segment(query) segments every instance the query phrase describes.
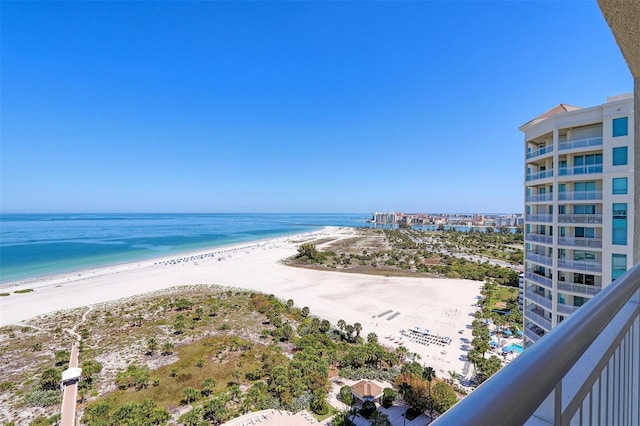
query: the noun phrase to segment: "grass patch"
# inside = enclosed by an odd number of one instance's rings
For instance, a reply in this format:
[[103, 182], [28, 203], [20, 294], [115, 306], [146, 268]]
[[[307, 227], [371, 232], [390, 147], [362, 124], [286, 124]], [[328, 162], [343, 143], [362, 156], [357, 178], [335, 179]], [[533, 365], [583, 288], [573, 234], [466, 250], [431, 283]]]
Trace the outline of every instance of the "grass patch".
[[10, 293], [0, 293], [0, 297], [5, 297], [10, 296]]
[[504, 308], [509, 301], [513, 300], [518, 298], [519, 288], [506, 286], [498, 286], [491, 296], [491, 304], [490, 308], [504, 309]]
[[35, 291], [32, 289], [23, 289], [21, 290], [14, 291], [15, 294], [23, 294]]

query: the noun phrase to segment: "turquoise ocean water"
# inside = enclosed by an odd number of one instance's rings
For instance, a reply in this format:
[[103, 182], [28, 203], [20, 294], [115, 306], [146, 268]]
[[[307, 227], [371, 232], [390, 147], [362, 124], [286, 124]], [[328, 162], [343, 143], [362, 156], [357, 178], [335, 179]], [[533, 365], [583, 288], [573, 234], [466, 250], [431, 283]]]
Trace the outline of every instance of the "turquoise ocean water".
[[109, 265], [166, 256], [188, 251], [271, 238], [317, 230], [325, 226], [365, 227], [371, 215], [364, 213], [345, 214], [0, 214], [0, 284]]

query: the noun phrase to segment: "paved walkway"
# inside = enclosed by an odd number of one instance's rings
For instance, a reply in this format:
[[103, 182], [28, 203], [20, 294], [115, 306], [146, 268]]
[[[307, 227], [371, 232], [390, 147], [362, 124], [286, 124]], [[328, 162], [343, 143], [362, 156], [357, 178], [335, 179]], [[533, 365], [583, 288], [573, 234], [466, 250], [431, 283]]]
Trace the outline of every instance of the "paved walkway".
[[[78, 386], [78, 381], [64, 386], [61, 414], [61, 426], [75, 426], [75, 421], [76, 405]], [[78, 366], [79, 344], [75, 341], [72, 347], [69, 365], [70, 368]]]

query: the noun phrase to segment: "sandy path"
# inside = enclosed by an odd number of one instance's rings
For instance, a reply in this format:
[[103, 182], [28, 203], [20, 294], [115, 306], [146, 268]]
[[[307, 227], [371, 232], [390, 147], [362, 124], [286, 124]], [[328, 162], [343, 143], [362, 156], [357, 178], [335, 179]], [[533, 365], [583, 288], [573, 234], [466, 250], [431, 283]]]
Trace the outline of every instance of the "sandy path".
[[[452, 343], [444, 347], [433, 345], [427, 346], [405, 340], [403, 344], [411, 351], [421, 355], [423, 363], [435, 367], [438, 377], [448, 377], [448, 370], [463, 372], [464, 339], [472, 340], [470, 326], [477, 296], [482, 285], [480, 281], [375, 276], [311, 270], [286, 266], [278, 261], [294, 254], [302, 237], [287, 237], [261, 244], [228, 249], [221, 255], [172, 264], [154, 265], [155, 262], [109, 268], [66, 277], [68, 281], [55, 278], [8, 289], [35, 288], [35, 292], [0, 298], [0, 325], [17, 323], [42, 314], [104, 302], [179, 285], [196, 284], [217, 284], [271, 293], [282, 299], [293, 299], [298, 307], [308, 306], [314, 314], [327, 319], [334, 324], [341, 319], [351, 324], [359, 322], [363, 325], [362, 336], [374, 331], [383, 345], [396, 346], [385, 337], [400, 338], [400, 329], [407, 329], [417, 326], [453, 339]], [[328, 228], [323, 231], [303, 237], [307, 239], [331, 236], [346, 238], [353, 235], [353, 230], [346, 228]], [[379, 318], [378, 315], [389, 310], [400, 313], [391, 320], [392, 312]]]

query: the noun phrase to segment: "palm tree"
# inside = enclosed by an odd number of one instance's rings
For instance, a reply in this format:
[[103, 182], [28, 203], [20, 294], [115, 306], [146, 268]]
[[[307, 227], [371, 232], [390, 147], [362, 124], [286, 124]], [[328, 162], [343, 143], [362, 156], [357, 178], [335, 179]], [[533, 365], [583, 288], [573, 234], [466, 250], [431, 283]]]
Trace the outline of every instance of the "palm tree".
[[406, 418], [408, 410], [407, 401], [406, 403], [407, 396], [412, 390], [411, 386], [407, 383], [403, 381], [399, 386], [399, 391], [402, 396], [405, 409], [403, 424], [404, 426], [406, 423]]
[[423, 370], [423, 379], [427, 380], [428, 384], [429, 400], [430, 412], [430, 416], [431, 422], [433, 419], [433, 402], [431, 394], [431, 382], [436, 376], [435, 370], [431, 367], [427, 366], [425, 366]]
[[362, 325], [360, 323], [356, 322], [353, 326], [355, 330], [356, 334], [356, 339], [360, 337], [360, 333], [362, 329]]

